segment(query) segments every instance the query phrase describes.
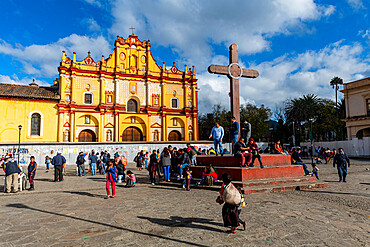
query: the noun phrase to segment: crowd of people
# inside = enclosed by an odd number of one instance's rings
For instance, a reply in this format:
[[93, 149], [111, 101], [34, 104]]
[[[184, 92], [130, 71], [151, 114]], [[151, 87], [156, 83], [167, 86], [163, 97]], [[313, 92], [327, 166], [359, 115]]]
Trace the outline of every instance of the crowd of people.
[[[310, 172], [302, 158], [303, 154], [301, 148], [283, 148], [279, 141], [263, 150], [259, 147], [251, 136], [251, 125], [245, 120], [241, 127], [241, 134], [239, 138], [239, 123], [232, 117], [230, 130], [232, 143], [232, 150], [223, 149], [222, 142], [224, 135], [224, 128], [217, 122], [211, 131], [210, 137], [214, 142], [214, 148], [206, 149], [200, 149], [188, 143], [185, 148], [178, 149], [169, 145], [162, 150], [142, 151], [138, 152], [134, 159], [138, 172], [144, 169], [148, 170], [148, 179], [153, 186], [161, 182], [166, 183], [171, 181], [171, 177], [176, 180], [181, 180], [182, 186], [187, 191], [191, 191], [192, 173], [191, 166], [197, 166], [197, 155], [219, 155], [232, 154], [239, 159], [241, 167], [254, 167], [257, 159], [260, 168], [264, 168], [260, 154], [265, 153], [290, 155], [292, 165], [302, 165], [305, 176], [314, 176], [319, 179], [317, 164], [313, 164]], [[87, 176], [86, 163], [89, 171], [93, 177], [98, 173], [106, 176], [106, 199], [115, 198], [115, 184], [126, 182], [126, 187], [134, 187], [137, 181], [135, 173], [127, 169], [128, 161], [126, 157], [119, 153], [118, 148], [112, 157], [108, 151], [94, 152], [80, 152], [76, 159], [76, 176]], [[235, 233], [237, 227], [241, 224], [245, 230], [246, 222], [240, 219], [241, 209], [247, 205], [241, 191], [233, 185], [229, 173], [223, 173], [221, 177], [222, 183], [217, 202], [224, 205], [222, 211], [224, 226], [231, 227], [228, 233]], [[342, 148], [337, 151], [318, 147], [316, 150], [318, 154], [317, 163], [324, 159], [328, 164], [333, 159], [333, 166], [338, 168], [339, 181], [346, 182], [347, 169], [350, 165], [350, 161]], [[17, 193], [18, 187], [18, 174], [23, 172], [10, 153], [2, 157], [0, 164], [5, 171], [6, 179], [5, 193], [10, 193], [13, 186], [13, 193]], [[59, 151], [54, 157], [45, 156], [46, 173], [50, 170], [50, 166], [54, 166], [54, 182], [64, 182], [66, 159]], [[202, 176], [196, 185], [211, 185], [218, 180], [218, 174], [212, 164], [208, 164], [202, 172]], [[35, 190], [35, 178], [38, 165], [32, 155], [26, 172], [30, 185], [29, 190]]]

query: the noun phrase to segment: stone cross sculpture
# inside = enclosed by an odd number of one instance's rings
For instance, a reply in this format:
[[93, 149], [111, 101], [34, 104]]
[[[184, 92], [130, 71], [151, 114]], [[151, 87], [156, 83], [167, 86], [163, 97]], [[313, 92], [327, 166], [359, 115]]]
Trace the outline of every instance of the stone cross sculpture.
[[[238, 47], [236, 44], [232, 44], [229, 48], [229, 66], [215, 65], [210, 65], [208, 68], [209, 73], [211, 73], [223, 75], [227, 75], [230, 79], [230, 95], [231, 111], [231, 115], [235, 117], [237, 122], [240, 124], [240, 111], [239, 88], [239, 77], [255, 78], [259, 76], [258, 71], [250, 69], [245, 69], [240, 66], [238, 62]], [[240, 127], [239, 132], [240, 134]]]

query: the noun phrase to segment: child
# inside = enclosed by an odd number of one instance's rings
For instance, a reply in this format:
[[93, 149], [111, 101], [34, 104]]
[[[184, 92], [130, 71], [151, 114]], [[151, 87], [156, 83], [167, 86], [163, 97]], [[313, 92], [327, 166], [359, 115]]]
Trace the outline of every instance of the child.
[[29, 189], [30, 191], [34, 190], [34, 179], [37, 167], [37, 163], [35, 162], [35, 158], [36, 157], [32, 156], [30, 158], [30, 163], [28, 167], [28, 176], [30, 184], [30, 188]]
[[155, 185], [156, 181], [157, 164], [158, 161], [157, 160], [156, 150], [153, 150], [153, 152], [150, 156], [150, 159], [148, 168], [150, 179], [152, 185]]
[[240, 219], [240, 216], [242, 209], [243, 208], [249, 205], [247, 204], [246, 204], [244, 196], [240, 188], [237, 188], [240, 194], [241, 198], [241, 202], [238, 207], [238, 219], [239, 223], [241, 223], [243, 227], [244, 232], [246, 229], [246, 222]]
[[192, 176], [191, 175], [192, 171], [190, 170], [189, 166], [186, 166], [185, 171], [184, 188], [186, 185], [186, 189], [187, 191], [191, 191], [190, 186]]
[[127, 180], [126, 187], [134, 187], [136, 182], [136, 178], [134, 174], [133, 175], [132, 171], [128, 170], [130, 171], [127, 171]]
[[319, 180], [318, 174], [319, 168], [315, 165], [317, 164], [312, 164], [312, 168], [313, 168], [312, 172], [312, 176], [315, 175], [315, 177]]
[[[117, 170], [112, 161], [108, 161], [108, 166], [106, 170], [107, 175], [106, 179], [107, 178], [106, 184], [107, 196], [106, 195], [105, 199], [111, 198], [109, 197], [114, 198], [115, 196], [115, 185], [117, 178]], [[112, 197], [110, 194], [110, 185], [112, 185]]]

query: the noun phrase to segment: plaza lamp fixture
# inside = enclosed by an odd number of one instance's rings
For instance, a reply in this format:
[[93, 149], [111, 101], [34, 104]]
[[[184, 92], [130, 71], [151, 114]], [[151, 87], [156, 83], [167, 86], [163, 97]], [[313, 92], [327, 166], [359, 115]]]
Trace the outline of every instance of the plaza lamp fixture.
[[20, 163], [20, 147], [21, 133], [22, 125], [19, 125], [18, 127], [19, 131], [19, 135], [18, 150], [18, 167]]
[[313, 145], [313, 141], [312, 128], [313, 130], [312, 126], [313, 120], [312, 118], [309, 119], [310, 125], [310, 133], [311, 149], [311, 165], [313, 165], [313, 150], [314, 152]]

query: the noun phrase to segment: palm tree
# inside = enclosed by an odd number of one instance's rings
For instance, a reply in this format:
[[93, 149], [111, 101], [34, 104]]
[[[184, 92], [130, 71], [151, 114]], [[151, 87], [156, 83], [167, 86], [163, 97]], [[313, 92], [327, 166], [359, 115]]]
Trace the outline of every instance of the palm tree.
[[342, 79], [338, 77], [335, 77], [331, 79], [330, 84], [335, 91], [335, 98], [336, 102], [335, 100], [336, 104], [335, 104], [337, 107], [337, 92], [339, 88], [339, 85], [343, 85], [343, 81]]

